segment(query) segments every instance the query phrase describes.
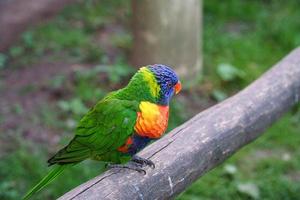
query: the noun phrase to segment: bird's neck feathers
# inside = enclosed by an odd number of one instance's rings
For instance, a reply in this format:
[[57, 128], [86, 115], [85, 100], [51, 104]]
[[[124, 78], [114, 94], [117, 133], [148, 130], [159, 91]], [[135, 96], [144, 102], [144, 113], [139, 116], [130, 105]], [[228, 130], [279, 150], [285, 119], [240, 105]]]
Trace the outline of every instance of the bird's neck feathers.
[[118, 93], [124, 98], [129, 99], [140, 101], [148, 101], [153, 103], [157, 103], [159, 99], [160, 95], [160, 87], [157, 82], [154, 74], [146, 67], [143, 67], [139, 69], [139, 70], [131, 79], [127, 86], [119, 91]]

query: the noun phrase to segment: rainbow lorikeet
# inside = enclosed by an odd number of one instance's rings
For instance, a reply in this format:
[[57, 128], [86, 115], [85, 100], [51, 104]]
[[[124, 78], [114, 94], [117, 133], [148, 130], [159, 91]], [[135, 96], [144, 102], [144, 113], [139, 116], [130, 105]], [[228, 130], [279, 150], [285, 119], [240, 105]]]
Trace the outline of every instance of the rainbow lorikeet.
[[57, 152], [53, 157], [48, 160], [49, 165], [54, 165], [53, 169], [34, 187], [23, 197], [27, 199], [51, 182], [67, 168], [88, 158], [100, 161], [111, 163], [110, 167], [125, 168], [132, 169], [141, 172], [146, 172], [141, 168], [146, 165], [155, 168], [154, 163], [150, 160], [136, 156], [135, 154], [147, 145], [151, 140], [160, 138], [166, 130], [168, 124], [169, 110], [169, 103], [173, 95], [178, 93], [181, 89], [181, 84], [176, 74], [170, 67], [160, 64], [156, 64], [140, 68], [136, 74], [131, 79], [128, 85], [124, 88], [110, 93], [96, 104], [80, 121], [76, 129], [74, 137], [67, 146]]

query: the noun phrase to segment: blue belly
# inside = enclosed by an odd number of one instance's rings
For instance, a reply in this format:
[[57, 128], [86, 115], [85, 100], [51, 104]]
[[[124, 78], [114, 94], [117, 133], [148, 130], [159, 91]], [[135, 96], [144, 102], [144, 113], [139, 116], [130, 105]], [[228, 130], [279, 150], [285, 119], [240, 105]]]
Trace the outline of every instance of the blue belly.
[[129, 147], [128, 152], [130, 155], [134, 155], [135, 154], [146, 146], [151, 140], [150, 138], [146, 137], [142, 137], [136, 134], [135, 133], [132, 137], [133, 142], [131, 146]]

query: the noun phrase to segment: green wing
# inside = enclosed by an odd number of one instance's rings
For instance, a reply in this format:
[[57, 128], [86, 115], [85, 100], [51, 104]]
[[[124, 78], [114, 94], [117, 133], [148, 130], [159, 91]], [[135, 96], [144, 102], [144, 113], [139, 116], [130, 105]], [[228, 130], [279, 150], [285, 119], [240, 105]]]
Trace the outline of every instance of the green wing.
[[98, 103], [82, 118], [76, 130], [76, 134], [71, 142], [48, 161], [50, 165], [58, 163], [58, 164], [77, 163], [96, 154], [99, 155], [114, 151], [119, 147], [123, 145], [127, 139], [133, 132], [137, 116], [138, 106], [138, 102], [132, 101], [106, 98]]

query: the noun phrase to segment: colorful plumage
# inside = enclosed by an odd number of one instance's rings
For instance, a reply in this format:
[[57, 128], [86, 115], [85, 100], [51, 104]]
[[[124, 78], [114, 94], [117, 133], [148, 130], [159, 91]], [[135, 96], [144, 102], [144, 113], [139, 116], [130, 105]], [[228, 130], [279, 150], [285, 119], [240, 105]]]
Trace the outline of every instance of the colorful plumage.
[[[124, 88], [110, 93], [93, 107], [89, 111], [80, 121], [76, 129], [74, 137], [67, 146], [56, 153], [53, 157], [48, 160], [49, 165], [55, 165], [45, 177], [33, 188], [25, 195], [24, 199], [27, 199], [51, 182], [67, 168], [80, 162], [88, 158], [96, 160], [115, 164], [110, 165], [111, 167], [128, 168], [143, 172], [145, 171], [141, 169], [145, 164], [154, 167], [154, 163], [149, 160], [135, 156], [136, 153], [147, 145], [151, 140], [160, 138], [166, 130], [168, 124], [169, 110], [169, 103], [173, 95], [178, 93], [181, 89], [181, 85], [176, 74], [170, 67], [160, 64], [156, 64], [140, 68], [138, 72], [133, 76], [128, 85]], [[131, 161], [125, 164], [124, 163], [131, 159]]]

